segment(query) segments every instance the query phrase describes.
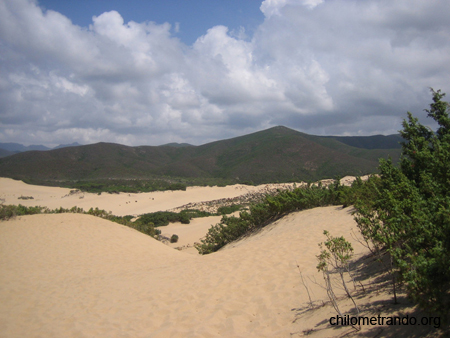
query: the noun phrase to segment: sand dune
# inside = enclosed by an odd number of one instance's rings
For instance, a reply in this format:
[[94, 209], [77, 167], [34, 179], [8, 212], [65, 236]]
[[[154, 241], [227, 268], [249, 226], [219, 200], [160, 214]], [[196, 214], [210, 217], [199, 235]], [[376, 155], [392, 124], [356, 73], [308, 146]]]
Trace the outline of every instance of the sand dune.
[[[336, 314], [327, 299], [322, 277], [316, 270], [318, 243], [324, 240], [323, 229], [336, 236], [344, 235], [354, 246], [356, 260], [368, 252], [350, 233], [355, 224], [350, 208], [332, 206], [293, 213], [286, 216], [253, 235], [229, 245], [218, 252], [205, 256], [189, 254], [189, 250], [178, 251], [130, 228], [92, 216], [79, 214], [47, 214], [17, 217], [0, 223], [0, 337], [10, 338], [23, 337], [298, 337], [306, 335], [313, 337], [357, 336], [362, 337], [420, 337], [430, 332], [430, 327], [389, 327], [383, 326], [365, 327], [358, 333], [347, 327], [331, 327], [327, 320]], [[365, 272], [360, 279], [368, 292], [358, 292], [358, 301], [367, 315], [418, 314], [402, 297], [402, 305], [393, 306], [389, 289], [379, 277], [375, 279]], [[194, 220], [190, 225], [173, 224], [162, 231], [176, 232], [180, 235], [180, 242], [172, 246], [186, 246], [201, 237], [220, 217]], [[61, 200], [68, 189], [23, 186], [21, 190], [16, 187], [15, 195], [35, 195], [34, 206], [37, 199], [51, 203]], [[2, 198], [14, 199], [7, 180], [0, 179]], [[351, 311], [351, 303], [342, 298], [341, 305], [344, 311]], [[161, 205], [175, 205], [184, 196], [175, 202], [161, 197]], [[308, 295], [306, 285], [316, 307], [308, 309]], [[353, 265], [359, 269], [368, 263], [359, 261]], [[201, 197], [214, 198], [216, 192]], [[231, 187], [221, 192], [238, 190]], [[305, 278], [303, 284], [299, 270]], [[114, 196], [100, 196], [107, 199]], [[176, 193], [164, 193], [169, 196]]]
[[[290, 215], [259, 234], [209, 256], [193, 256], [172, 249], [134, 230], [88, 215], [67, 214], [23, 216], [0, 224], [0, 264], [2, 268], [0, 279], [0, 324], [3, 337], [239, 337], [288, 337], [293, 330], [294, 313], [290, 310], [299, 307], [305, 300], [296, 265], [297, 261], [306, 274], [315, 273], [315, 257], [323, 228], [336, 231], [347, 231], [352, 218], [346, 210], [330, 207]], [[327, 224], [332, 217], [333, 225]]]

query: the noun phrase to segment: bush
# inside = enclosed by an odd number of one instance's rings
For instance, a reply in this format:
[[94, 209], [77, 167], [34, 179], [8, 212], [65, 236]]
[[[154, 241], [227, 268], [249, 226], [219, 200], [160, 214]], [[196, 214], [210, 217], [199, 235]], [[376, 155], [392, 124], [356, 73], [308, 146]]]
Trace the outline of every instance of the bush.
[[173, 234], [170, 239], [170, 243], [177, 243], [179, 238], [178, 235], [174, 234]]
[[20, 205], [6, 205], [0, 204], [0, 220], [7, 220], [16, 216], [26, 215], [39, 214], [43, 212], [51, 212], [45, 207], [36, 206], [34, 207], [28, 207], [18, 204]]
[[210, 213], [197, 210], [193, 209], [187, 209], [177, 213], [176, 212], [160, 211], [141, 215], [135, 223], [153, 223], [155, 227], [165, 226], [169, 224], [169, 222], [180, 222], [183, 224], [189, 224], [191, 219], [195, 217], [203, 217], [210, 216]]
[[233, 205], [226, 206], [222, 206], [217, 209], [217, 213], [220, 215], [223, 215], [230, 214], [237, 211], [241, 209], [242, 206], [238, 204], [231, 204]]

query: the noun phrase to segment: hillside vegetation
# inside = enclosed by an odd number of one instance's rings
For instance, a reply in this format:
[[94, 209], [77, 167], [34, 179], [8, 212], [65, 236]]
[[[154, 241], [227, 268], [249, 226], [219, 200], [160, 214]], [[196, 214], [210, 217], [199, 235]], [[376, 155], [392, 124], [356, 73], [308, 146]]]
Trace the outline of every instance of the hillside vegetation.
[[[279, 126], [244, 136], [214, 142], [199, 146], [148, 146], [130, 147], [117, 144], [103, 143], [44, 151], [30, 151], [17, 154], [0, 159], [0, 176], [24, 180], [30, 183], [69, 186], [89, 190], [89, 186], [96, 185], [99, 191], [106, 191], [106, 187], [115, 184], [118, 191], [148, 191], [162, 189], [171, 189], [170, 185], [177, 184], [174, 189], [180, 189], [184, 185], [229, 184], [240, 183], [257, 184], [274, 182], [311, 181], [345, 175], [362, 175], [375, 172], [378, 164], [378, 158], [391, 156], [397, 162], [400, 153], [400, 149], [384, 149], [383, 136], [371, 137], [370, 148], [376, 148], [377, 139], [381, 140], [379, 149], [368, 149], [350, 146], [335, 138], [312, 136]], [[121, 180], [120, 184], [113, 180]]]

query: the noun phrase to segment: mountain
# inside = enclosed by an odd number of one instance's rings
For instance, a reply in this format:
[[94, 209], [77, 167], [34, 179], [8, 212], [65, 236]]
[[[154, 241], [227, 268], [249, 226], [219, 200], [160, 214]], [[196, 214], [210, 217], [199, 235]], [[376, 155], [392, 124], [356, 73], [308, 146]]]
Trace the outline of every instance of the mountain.
[[67, 144], [61, 144], [53, 148], [53, 149], [57, 149], [69, 147], [79, 146], [81, 145], [77, 142], [73, 142], [75, 143]]
[[368, 149], [387, 149], [400, 148], [400, 143], [404, 139], [398, 134], [394, 134], [385, 136], [384, 135], [362, 136], [327, 136], [328, 138], [332, 138], [345, 144], [354, 147]]
[[21, 152], [35, 150], [43, 151], [44, 150], [49, 150], [51, 149], [42, 145], [35, 145], [25, 146], [21, 144], [15, 143], [0, 143], [0, 149], [6, 150], [14, 153], [15, 152]]
[[186, 143], [178, 143], [174, 142], [172, 143], [168, 143], [160, 146], [167, 146], [180, 148], [181, 147], [192, 147], [193, 145]]
[[62, 144], [57, 146], [53, 148], [49, 148], [45, 146], [41, 145], [36, 145], [24, 146], [23, 144], [15, 143], [0, 143], [0, 157], [3, 157], [11, 155], [16, 153], [35, 150], [40, 151], [47, 151], [53, 149], [58, 149], [67, 147], [80, 146], [80, 144], [76, 142], [75, 142], [71, 144]]
[[16, 153], [17, 152], [14, 152], [3, 149], [0, 148], [0, 158], [12, 155]]
[[146, 146], [132, 147], [109, 143], [101, 143], [50, 150], [45, 152], [31, 151], [16, 154], [0, 159], [0, 176], [22, 179], [55, 180], [86, 180], [112, 178], [129, 179], [162, 177], [168, 179], [175, 177], [194, 178], [218, 178], [234, 182], [242, 182], [251, 181], [255, 183], [314, 180], [349, 175], [362, 175], [375, 172], [378, 165], [378, 158], [391, 156], [394, 161], [399, 159], [400, 149], [369, 149], [352, 147], [334, 138], [309, 135], [281, 126], [243, 136], [214, 142], [199, 146], [176, 147], [172, 146]]

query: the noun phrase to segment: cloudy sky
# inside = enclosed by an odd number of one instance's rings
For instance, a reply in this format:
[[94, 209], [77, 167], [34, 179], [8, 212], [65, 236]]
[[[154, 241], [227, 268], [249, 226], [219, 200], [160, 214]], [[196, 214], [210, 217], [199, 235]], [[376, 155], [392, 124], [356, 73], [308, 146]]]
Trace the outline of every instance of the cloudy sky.
[[408, 110], [412, 112], [424, 123], [433, 126], [423, 111], [431, 101], [429, 86], [450, 93], [450, 0], [191, 0], [65, 0], [0, 0], [0, 141], [53, 146], [63, 143], [115, 142], [130, 145], [156, 145], [172, 142], [198, 144], [241, 135], [279, 125], [316, 135], [368, 135], [397, 133]]

